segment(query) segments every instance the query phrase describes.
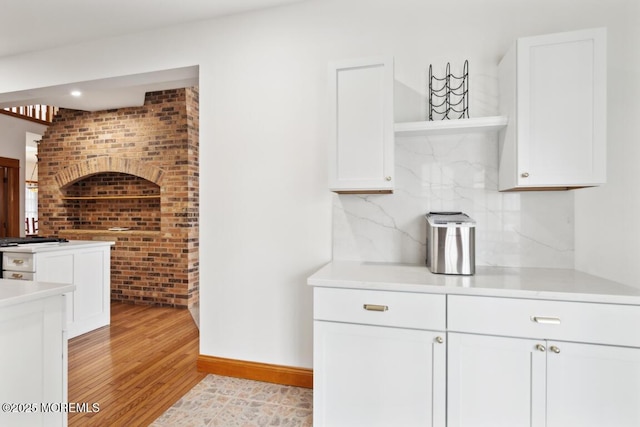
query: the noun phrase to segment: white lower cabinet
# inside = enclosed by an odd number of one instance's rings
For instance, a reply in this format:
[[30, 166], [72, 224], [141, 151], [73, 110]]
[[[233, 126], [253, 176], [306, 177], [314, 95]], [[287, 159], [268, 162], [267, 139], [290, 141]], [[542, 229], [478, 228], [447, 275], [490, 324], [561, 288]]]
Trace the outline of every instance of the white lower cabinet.
[[482, 426], [493, 427], [544, 426], [545, 384], [545, 354], [536, 350], [536, 341], [531, 340], [456, 333], [448, 333], [448, 426]]
[[[445, 296], [435, 295], [316, 288], [314, 332], [314, 426], [348, 427], [365, 426], [445, 426], [446, 396], [446, 347], [445, 334], [441, 331], [424, 330], [417, 327], [444, 326]], [[416, 316], [405, 316], [415, 311]], [[383, 326], [387, 323], [401, 326]], [[424, 303], [420, 314], [420, 303]]]
[[110, 324], [110, 247], [106, 245], [87, 249], [37, 253], [37, 271], [34, 280], [57, 283], [70, 283], [75, 285], [76, 289], [73, 293], [67, 294], [67, 315], [69, 334], [69, 339]]
[[562, 342], [548, 342], [547, 353], [547, 427], [595, 427], [608, 426], [625, 427], [640, 426], [640, 348], [635, 348]]
[[86, 244], [75, 242], [50, 247], [45, 245], [41, 248], [3, 248], [3, 278], [15, 280], [30, 280], [42, 282], [73, 284], [76, 288], [74, 292], [66, 294], [68, 337], [71, 338], [110, 324], [110, 250], [111, 242], [90, 242]]
[[620, 427], [640, 426], [640, 336], [636, 327], [640, 314], [639, 306], [500, 298], [448, 296], [448, 363], [447, 402], [448, 427], [474, 426], [589, 427], [613, 426]]
[[597, 427], [605, 426], [628, 427], [640, 425], [640, 349], [623, 347], [454, 333], [448, 333], [448, 426], [498, 426]]
[[614, 304], [455, 295], [446, 295], [315, 287], [314, 292], [314, 426], [350, 426], [549, 427], [640, 427], [640, 306]]
[[0, 342], [2, 346], [0, 354], [0, 400], [3, 405], [0, 414], [0, 426], [46, 427], [67, 425], [67, 415], [65, 411], [47, 409], [49, 404], [58, 409], [61, 403], [67, 402], [67, 340], [65, 334], [65, 302], [62, 294], [8, 306], [0, 306]]
[[317, 321], [316, 326], [316, 344], [321, 350], [314, 355], [322, 369], [314, 373], [315, 389], [322, 391], [314, 395], [314, 426], [444, 426], [446, 346], [437, 339], [444, 335], [436, 332]]

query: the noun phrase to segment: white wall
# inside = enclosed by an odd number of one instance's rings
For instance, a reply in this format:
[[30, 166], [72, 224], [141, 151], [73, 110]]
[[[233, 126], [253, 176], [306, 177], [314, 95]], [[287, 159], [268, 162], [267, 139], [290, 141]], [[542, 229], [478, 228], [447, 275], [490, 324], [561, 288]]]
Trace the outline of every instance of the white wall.
[[576, 192], [576, 268], [609, 279], [640, 287], [640, 179], [639, 175], [640, 153], [640, 1], [628, 1], [625, 8], [614, 8], [610, 11], [619, 25], [609, 25], [608, 62], [608, 183], [603, 187]]
[[25, 141], [26, 150], [25, 157], [25, 179], [27, 180], [38, 181], [37, 150], [38, 144], [41, 139], [43, 134], [47, 127], [42, 125], [43, 130], [41, 134], [37, 134], [30, 132], [26, 132]]
[[[304, 278], [331, 258], [331, 196], [326, 187], [326, 63], [333, 59], [378, 55], [395, 56], [397, 82], [407, 87], [407, 105], [398, 105], [398, 119], [407, 120], [420, 115], [420, 93], [424, 91], [427, 65], [469, 59], [474, 74], [471, 88], [482, 86], [485, 98], [472, 101], [472, 116], [495, 107], [497, 63], [515, 37], [597, 26], [611, 27], [609, 45], [629, 45], [623, 34], [634, 22], [628, 15], [636, 12], [634, 1], [512, 0], [429, 2], [422, 0], [313, 0], [295, 5], [159, 31], [108, 39], [29, 55], [0, 58], [0, 93], [93, 79], [193, 65], [200, 65], [201, 285], [201, 354], [310, 368], [312, 361], [312, 296]], [[624, 122], [616, 131], [629, 141], [638, 134]], [[605, 251], [597, 256], [604, 264], [613, 262], [616, 255]], [[615, 63], [622, 64], [625, 49], [613, 53]], [[629, 233], [639, 235], [640, 224], [629, 224]], [[633, 159], [619, 165], [629, 168]], [[640, 269], [640, 262], [630, 268]]]
[[[27, 165], [26, 158], [26, 142], [27, 134], [35, 134], [42, 135], [45, 131], [47, 127], [44, 125], [29, 121], [15, 118], [5, 115], [0, 115], [0, 156], [20, 160], [20, 218], [24, 218], [24, 207], [25, 179], [28, 179], [33, 166]], [[24, 235], [24, 227], [21, 223], [21, 234]]]

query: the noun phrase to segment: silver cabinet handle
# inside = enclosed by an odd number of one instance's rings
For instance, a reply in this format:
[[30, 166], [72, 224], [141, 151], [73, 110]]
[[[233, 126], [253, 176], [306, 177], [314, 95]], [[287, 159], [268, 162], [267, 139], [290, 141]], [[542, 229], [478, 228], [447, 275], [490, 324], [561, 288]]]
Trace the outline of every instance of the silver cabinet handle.
[[527, 172], [525, 172], [521, 174], [522, 179], [523, 178], [525, 178], [529, 177], [529, 173]]
[[545, 352], [546, 350], [545, 346], [541, 344], [537, 344], [535, 347], [538, 351]]
[[534, 316], [533, 316], [530, 318], [532, 322], [543, 324], [559, 324], [561, 323], [561, 319], [557, 317]]
[[551, 346], [550, 348], [550, 352], [551, 351], [557, 354], [560, 353], [560, 349], [559, 348], [555, 346]]
[[368, 304], [364, 304], [363, 307], [365, 310], [372, 311], [376, 311], [381, 312], [388, 311], [388, 306], [384, 305]]
[[12, 273], [11, 277], [15, 279], [22, 279], [24, 277], [23, 274], [17, 273]]
[[387, 181], [391, 181], [392, 179], [392, 177], [390, 176], [386, 176], [385, 179]]
[[435, 339], [435, 340], [437, 343], [441, 344], [445, 341], [444, 340], [441, 336], [437, 336]]
[[12, 262], [17, 265], [21, 265], [24, 264], [24, 260], [22, 259], [13, 259]]

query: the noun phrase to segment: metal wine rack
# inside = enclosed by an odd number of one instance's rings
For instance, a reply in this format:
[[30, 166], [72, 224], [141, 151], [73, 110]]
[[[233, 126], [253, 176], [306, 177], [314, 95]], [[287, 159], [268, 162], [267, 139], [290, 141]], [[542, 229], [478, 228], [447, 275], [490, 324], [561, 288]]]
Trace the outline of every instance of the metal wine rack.
[[428, 121], [439, 120], [469, 118], [469, 104], [468, 100], [469, 84], [468, 60], [465, 60], [462, 75], [458, 76], [451, 72], [450, 63], [447, 62], [445, 76], [440, 78], [433, 75], [432, 65], [429, 66], [429, 106]]

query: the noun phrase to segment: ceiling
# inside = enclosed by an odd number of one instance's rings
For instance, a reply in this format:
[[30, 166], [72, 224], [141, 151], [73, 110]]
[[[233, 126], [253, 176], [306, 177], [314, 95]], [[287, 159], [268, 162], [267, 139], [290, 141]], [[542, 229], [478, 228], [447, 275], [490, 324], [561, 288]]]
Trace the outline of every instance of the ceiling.
[[[278, 6], [306, 0], [113, 0], [105, 1], [83, 0], [0, 0], [0, 57], [48, 49], [113, 36], [123, 35], [158, 28]], [[85, 82], [69, 85], [17, 92], [0, 95], [0, 108], [30, 104], [43, 104], [90, 111], [141, 105], [146, 91], [192, 86], [198, 83], [198, 70], [196, 66], [173, 70]], [[75, 98], [70, 95], [70, 90], [79, 90], [83, 92], [81, 97]]]
[[[28, 105], [49, 105], [64, 108], [88, 111], [98, 111], [143, 105], [146, 92], [197, 86], [198, 82], [198, 66], [174, 69], [81, 82], [75, 83], [0, 94], [0, 108]], [[72, 96], [73, 91], [81, 91], [81, 96]]]

